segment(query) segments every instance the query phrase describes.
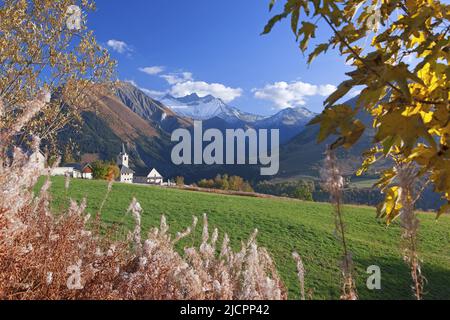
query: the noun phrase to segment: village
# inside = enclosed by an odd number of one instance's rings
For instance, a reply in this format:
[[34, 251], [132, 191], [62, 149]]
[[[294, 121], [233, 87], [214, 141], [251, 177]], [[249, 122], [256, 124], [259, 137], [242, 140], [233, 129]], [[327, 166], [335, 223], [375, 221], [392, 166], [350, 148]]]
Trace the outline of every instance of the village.
[[[116, 162], [120, 172], [116, 182], [119, 182], [129, 184], [142, 184], [146, 185], [169, 186], [176, 185], [170, 180], [164, 181], [163, 176], [158, 172], [156, 168], [151, 169], [147, 176], [144, 177], [136, 176], [134, 171], [130, 167], [129, 162], [130, 158], [127, 152], [124, 144], [122, 144], [122, 149], [117, 158]], [[94, 180], [94, 172], [91, 163], [68, 163], [63, 166], [51, 168], [49, 172], [51, 176], [63, 176], [78, 179]], [[31, 159], [40, 166], [43, 170], [46, 165], [46, 158], [42, 152], [38, 151], [31, 155]]]

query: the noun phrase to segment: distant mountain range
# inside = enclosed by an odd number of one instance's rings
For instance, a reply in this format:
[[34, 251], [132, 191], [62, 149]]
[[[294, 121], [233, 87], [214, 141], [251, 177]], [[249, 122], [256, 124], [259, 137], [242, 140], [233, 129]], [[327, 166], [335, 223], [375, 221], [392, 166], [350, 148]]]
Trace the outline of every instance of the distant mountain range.
[[177, 98], [168, 94], [161, 99], [161, 103], [162, 103], [170, 108], [179, 115], [190, 118], [194, 120], [208, 120], [212, 118], [217, 117], [231, 123], [243, 122], [247, 122], [251, 123], [265, 118], [262, 116], [246, 113], [228, 105], [218, 98], [213, 97], [211, 94], [204, 97], [200, 97], [195, 93], [192, 94], [184, 97]]
[[194, 93], [193, 94], [179, 98], [169, 95], [164, 96], [161, 100], [162, 104], [167, 106], [180, 116], [195, 120], [203, 120], [205, 128], [217, 128], [222, 130], [229, 129], [245, 128], [266, 129], [280, 129], [280, 141], [283, 145], [303, 130], [305, 126], [316, 114], [305, 108], [290, 108], [284, 109], [271, 116], [262, 116], [244, 112], [228, 105], [220, 99], [216, 98], [211, 95], [200, 97]]
[[[305, 108], [285, 109], [270, 117], [255, 116], [230, 107], [222, 101], [211, 96], [201, 98], [197, 95], [192, 95], [182, 98], [166, 97], [160, 101], [153, 99], [137, 88], [127, 83], [121, 83], [114, 92], [92, 92], [90, 102], [84, 108], [82, 114], [83, 121], [81, 129], [68, 126], [59, 133], [60, 150], [65, 151], [74, 140], [79, 148], [77, 153], [71, 155], [71, 161], [90, 162], [96, 159], [115, 160], [124, 142], [131, 159], [131, 166], [138, 176], [147, 175], [150, 168], [156, 168], [167, 179], [180, 175], [185, 177], [188, 183], [195, 182], [203, 178], [212, 178], [219, 174], [239, 175], [248, 180], [255, 182], [264, 178], [280, 181], [319, 177], [326, 146], [334, 142], [335, 137], [329, 138], [321, 144], [317, 143], [318, 126], [305, 126], [315, 114]], [[193, 120], [203, 118], [203, 128], [217, 128], [223, 130], [230, 128], [251, 128], [280, 129], [283, 144], [280, 149], [280, 171], [276, 177], [261, 177], [259, 165], [189, 165], [175, 166], [171, 160], [171, 153], [174, 143], [170, 141], [173, 130], [182, 127], [192, 131]], [[357, 116], [366, 125], [366, 130], [357, 144], [349, 150], [341, 149], [337, 151], [338, 157], [345, 166], [348, 175], [352, 175], [362, 162], [361, 154], [369, 148], [374, 136], [371, 116], [362, 110]], [[390, 166], [388, 162], [381, 161], [370, 172], [374, 177], [383, 168]], [[439, 203], [439, 197], [428, 189], [425, 197], [433, 203]], [[166, 106], [167, 100], [178, 101], [178, 108]], [[352, 106], [356, 106], [357, 97], [346, 103]], [[427, 203], [420, 208], [429, 209], [431, 205]]]
[[[192, 129], [193, 120], [203, 120], [203, 128], [216, 128], [221, 130], [242, 128], [269, 129], [280, 129], [280, 138], [282, 146], [280, 152], [280, 177], [291, 177], [300, 175], [317, 176], [325, 145], [317, 145], [315, 142], [317, 127], [306, 127], [307, 123], [314, 117], [314, 113], [305, 108], [289, 108], [267, 117], [246, 113], [228, 105], [221, 100], [212, 96], [199, 97], [196, 93], [179, 99], [168, 94], [159, 101], [150, 97], [139, 89], [128, 83], [120, 83], [115, 92], [99, 95], [92, 92], [92, 102], [82, 114], [84, 121], [79, 131], [69, 127], [60, 134], [60, 145], [65, 145], [70, 141], [78, 141], [79, 148], [78, 158], [92, 159], [97, 158], [106, 160], [115, 159], [123, 142], [127, 147], [132, 159], [132, 168], [140, 175], [144, 175], [149, 168], [155, 167], [166, 177], [185, 176], [189, 182], [206, 177], [213, 177], [219, 173], [237, 174], [251, 180], [260, 179], [258, 166], [228, 166], [224, 165], [208, 166], [174, 166], [171, 160], [171, 151], [174, 144], [171, 140], [171, 133], [178, 128]], [[371, 141], [369, 132], [362, 140], [361, 148], [349, 151], [344, 157], [349, 163], [358, 162], [360, 152]]]
[[[319, 132], [319, 128], [316, 124], [315, 126], [308, 126], [280, 149], [280, 168], [279, 177], [284, 178], [289, 178], [305, 176], [319, 177], [320, 171], [326, 148], [336, 140], [337, 136], [331, 136], [323, 142], [318, 145], [317, 138]], [[362, 162], [362, 153], [370, 148], [375, 132], [372, 126], [372, 117], [362, 109], [356, 117], [365, 124], [366, 129], [359, 141], [351, 149], [338, 148], [337, 155], [345, 169], [350, 175], [356, 171], [360, 166]], [[380, 168], [385, 166], [386, 162], [380, 161], [377, 165], [372, 168], [372, 173], [376, 173]], [[345, 103], [355, 108], [358, 96]]]
[[83, 121], [80, 129], [67, 126], [59, 135], [60, 150], [64, 150], [71, 141], [75, 141], [79, 148], [78, 153], [71, 155], [79, 161], [92, 161], [93, 159], [114, 160], [121, 149], [122, 142], [126, 145], [132, 159], [132, 167], [140, 175], [144, 175], [149, 168], [157, 167], [160, 172], [166, 175], [175, 175], [182, 172], [189, 172], [190, 168], [175, 168], [170, 161], [171, 144], [170, 139], [172, 129], [183, 127], [188, 128], [192, 125], [190, 121], [178, 116], [168, 108], [147, 96], [143, 92], [128, 84], [121, 84], [117, 89], [117, 93], [111, 92], [106, 94], [93, 92], [90, 95], [91, 101], [83, 109], [82, 115]]

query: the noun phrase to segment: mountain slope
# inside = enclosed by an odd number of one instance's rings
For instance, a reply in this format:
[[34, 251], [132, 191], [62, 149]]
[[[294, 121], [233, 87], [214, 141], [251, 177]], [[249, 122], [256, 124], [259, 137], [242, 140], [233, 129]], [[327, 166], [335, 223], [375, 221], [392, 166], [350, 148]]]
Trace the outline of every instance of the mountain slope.
[[[330, 137], [320, 144], [317, 144], [317, 138], [319, 130], [318, 125], [308, 126], [299, 134], [288, 143], [281, 148], [280, 153], [281, 157], [280, 162], [280, 170], [279, 177], [286, 178], [290, 178], [298, 176], [319, 176], [321, 165], [327, 145], [331, 144], [335, 141], [336, 137]], [[358, 143], [348, 150], [341, 148], [337, 151], [338, 158], [342, 159], [346, 170], [353, 171], [360, 166], [362, 158], [360, 155], [370, 147], [374, 136], [374, 131], [372, 128], [370, 115], [363, 111], [358, 114], [358, 118], [366, 125], [366, 130]], [[357, 96], [346, 103], [354, 107], [356, 104]]]
[[[132, 159], [131, 167], [140, 175], [146, 175], [150, 168], [157, 167], [159, 171], [165, 175], [177, 174], [179, 170], [170, 161], [171, 142], [169, 132], [164, 130], [162, 122], [154, 120], [150, 116], [151, 105], [143, 104], [141, 110], [146, 112], [150, 119], [145, 119], [126, 105], [122, 101], [114, 92], [103, 93], [91, 92], [91, 100], [82, 113], [83, 122], [80, 131], [70, 127], [66, 127], [59, 136], [60, 147], [72, 141], [77, 141], [79, 150], [78, 157], [88, 154], [95, 154], [101, 160], [115, 160], [123, 142], [126, 145]], [[152, 112], [154, 117], [165, 112], [168, 114], [168, 119], [177, 125], [186, 125], [190, 123], [173, 115], [169, 109], [159, 106]], [[131, 103], [133, 99], [126, 100]], [[126, 98], [122, 94], [122, 99]]]
[[232, 174], [239, 175], [247, 179], [254, 179], [258, 172], [258, 166], [233, 166], [217, 165], [213, 166], [201, 165], [174, 165], [171, 158], [171, 153], [175, 143], [170, 141], [172, 130], [182, 127], [192, 129], [192, 122], [175, 114], [162, 104], [148, 97], [137, 88], [126, 86], [121, 86], [114, 92], [101, 93], [92, 92], [90, 96], [90, 103], [84, 107], [82, 114], [83, 122], [79, 130], [68, 125], [59, 135], [59, 149], [64, 150], [73, 141], [77, 142], [78, 151], [71, 155], [77, 161], [88, 158], [90, 162], [95, 158], [103, 160], [114, 160], [121, 150], [122, 142], [126, 145], [131, 160], [130, 165], [136, 172], [137, 176], [146, 176], [151, 168], [155, 168], [167, 179], [180, 175], [185, 177], [187, 182], [194, 182], [204, 178], [213, 178], [218, 174]]
[[285, 144], [302, 131], [306, 125], [317, 115], [306, 108], [300, 107], [298, 108], [290, 108], [284, 109], [272, 116], [261, 120], [255, 123], [255, 127], [259, 129], [280, 129], [280, 134], [281, 144]]
[[189, 120], [179, 116], [169, 108], [160, 102], [153, 99], [137, 88], [130, 84], [121, 82], [116, 89], [116, 94], [122, 103], [135, 113], [152, 124], [154, 127], [158, 127], [165, 131], [170, 132], [180, 127], [187, 127], [193, 124]]
[[[68, 128], [59, 136], [63, 147], [71, 141], [80, 141], [78, 158], [94, 154], [104, 160], [113, 160], [120, 151], [121, 144], [125, 143], [133, 161], [131, 165], [138, 175], [146, 175], [150, 169], [156, 167], [165, 177], [184, 176], [190, 181], [213, 177], [219, 173], [237, 174], [251, 180], [260, 179], [259, 166], [218, 165], [214, 166], [198, 165], [175, 166], [171, 159], [171, 152], [175, 143], [171, 142], [172, 131], [179, 128], [192, 129], [192, 120], [179, 115], [163, 104], [149, 97], [140, 90], [129, 84], [121, 83], [114, 92], [103, 94], [92, 92], [92, 101], [82, 114], [84, 122], [80, 132]], [[305, 108], [285, 109], [270, 117], [256, 119], [225, 105], [220, 99], [209, 97], [200, 98], [196, 94], [183, 98], [178, 98], [181, 103], [195, 104], [198, 108], [200, 102], [220, 106], [213, 112], [220, 111], [218, 115], [203, 122], [204, 129], [217, 128], [223, 132], [227, 129], [249, 128], [262, 129], [280, 129], [280, 137], [282, 145], [303, 130], [305, 132], [281, 149], [281, 175], [290, 176], [298, 174], [299, 163], [305, 174], [314, 175], [315, 168], [310, 163], [316, 164], [321, 159], [324, 147], [315, 145], [315, 128], [304, 129], [305, 124], [315, 115]]]

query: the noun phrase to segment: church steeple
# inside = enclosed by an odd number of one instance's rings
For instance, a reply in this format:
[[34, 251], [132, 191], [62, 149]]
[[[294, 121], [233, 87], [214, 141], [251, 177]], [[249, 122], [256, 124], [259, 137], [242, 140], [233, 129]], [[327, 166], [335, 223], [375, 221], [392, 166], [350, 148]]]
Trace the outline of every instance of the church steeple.
[[118, 155], [117, 159], [117, 163], [120, 167], [120, 165], [127, 167], [129, 167], [129, 157], [127, 153], [126, 154], [125, 146], [126, 145], [122, 144], [122, 152]]

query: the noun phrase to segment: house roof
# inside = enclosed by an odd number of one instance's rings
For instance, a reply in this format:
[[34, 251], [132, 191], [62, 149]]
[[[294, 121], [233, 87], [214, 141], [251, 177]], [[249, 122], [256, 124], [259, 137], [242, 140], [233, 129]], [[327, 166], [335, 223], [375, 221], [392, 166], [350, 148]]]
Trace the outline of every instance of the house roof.
[[73, 168], [78, 171], [83, 171], [87, 168], [90, 168], [92, 171], [92, 168], [90, 164], [88, 163], [68, 163], [63, 166], [65, 167], [69, 167]]
[[134, 174], [134, 171], [126, 166], [122, 165], [119, 166], [120, 172], [122, 174]]
[[159, 172], [156, 169], [152, 169], [148, 175], [147, 177], [150, 178], [163, 178]]

